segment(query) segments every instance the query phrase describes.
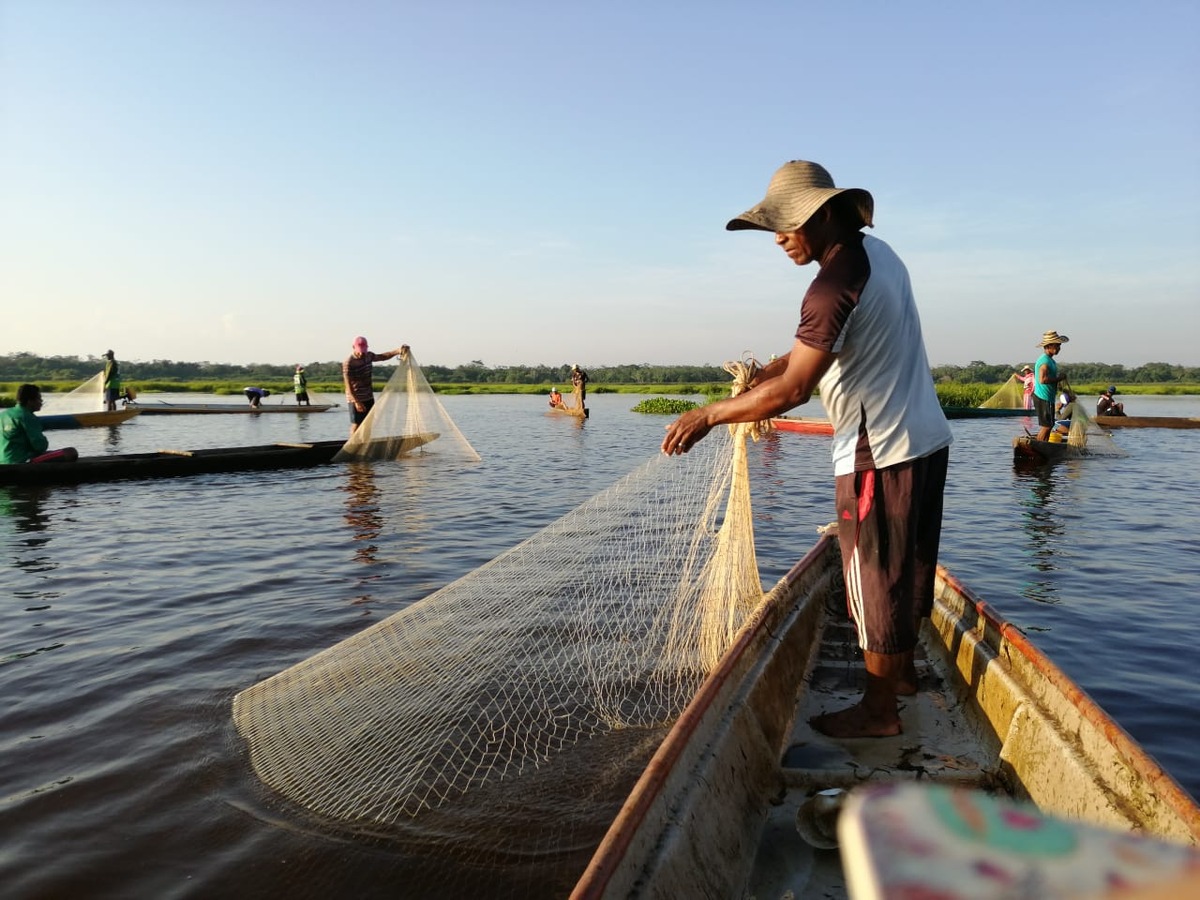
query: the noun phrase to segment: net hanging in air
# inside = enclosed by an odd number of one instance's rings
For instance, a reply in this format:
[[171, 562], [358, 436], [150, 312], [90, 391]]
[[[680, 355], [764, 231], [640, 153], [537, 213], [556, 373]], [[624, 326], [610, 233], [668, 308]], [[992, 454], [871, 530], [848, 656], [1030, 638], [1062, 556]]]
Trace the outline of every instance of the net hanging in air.
[[323, 817], [377, 829], [470, 799], [471, 792], [503, 782], [519, 793], [525, 778], [544, 777], [557, 753], [597, 735], [668, 722], [676, 718], [762, 596], [754, 549], [744, 425], [714, 433], [684, 457], [656, 456], [626, 477], [496, 559], [374, 626], [238, 694], [232, 712], [257, 775], [273, 790]]
[[461, 433], [437, 397], [410, 350], [398, 357], [398, 363], [369, 413], [337, 455], [334, 461], [396, 459], [420, 448], [421, 454], [432, 454], [464, 461], [480, 461], [480, 456]]

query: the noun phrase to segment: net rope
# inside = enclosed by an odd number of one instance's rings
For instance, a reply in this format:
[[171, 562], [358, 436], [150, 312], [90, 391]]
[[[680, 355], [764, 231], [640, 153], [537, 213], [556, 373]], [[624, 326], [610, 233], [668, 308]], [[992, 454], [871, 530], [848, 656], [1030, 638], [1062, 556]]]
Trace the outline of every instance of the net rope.
[[479, 462], [480, 457], [455, 424], [437, 397], [410, 350], [397, 358], [398, 362], [379, 396], [367, 416], [337, 455], [334, 461], [398, 459], [419, 447], [422, 454], [433, 454], [464, 461]]
[[236, 695], [232, 715], [258, 777], [275, 791], [320, 816], [376, 830], [467, 802], [472, 792], [506, 782], [508, 795], [556, 768], [547, 765], [568, 747], [602, 734], [666, 724], [677, 717], [763, 596], [754, 549], [746, 442], [751, 429], [743, 425], [717, 431], [682, 458], [657, 455], [612, 486], [494, 560], [366, 630]]
[[69, 392], [62, 395], [48, 394], [44, 395], [44, 414], [63, 414], [99, 411], [105, 409], [104, 394], [104, 373], [102, 370], [95, 375]]

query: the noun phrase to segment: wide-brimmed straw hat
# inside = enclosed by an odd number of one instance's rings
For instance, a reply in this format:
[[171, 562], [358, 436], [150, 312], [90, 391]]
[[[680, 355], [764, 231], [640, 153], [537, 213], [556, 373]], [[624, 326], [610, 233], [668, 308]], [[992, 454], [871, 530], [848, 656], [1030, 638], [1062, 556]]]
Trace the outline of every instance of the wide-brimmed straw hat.
[[1041, 340], [1036, 346], [1043, 347], [1053, 344], [1064, 344], [1070, 341], [1067, 336], [1058, 334], [1058, 331], [1050, 330], [1044, 333]]
[[753, 229], [774, 232], [789, 232], [798, 230], [830, 199], [841, 194], [846, 194], [859, 220], [858, 227], [873, 227], [874, 198], [867, 190], [856, 188], [837, 188], [830, 173], [817, 163], [794, 159], [780, 167], [773, 175], [764, 198], [760, 203], [728, 222], [726, 226], [727, 231]]

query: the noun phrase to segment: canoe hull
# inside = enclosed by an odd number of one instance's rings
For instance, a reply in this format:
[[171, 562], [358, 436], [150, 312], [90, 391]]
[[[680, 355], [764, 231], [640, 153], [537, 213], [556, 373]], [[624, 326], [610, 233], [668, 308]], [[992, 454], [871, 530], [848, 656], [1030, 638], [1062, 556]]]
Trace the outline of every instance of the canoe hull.
[[129, 420], [139, 415], [140, 410], [135, 408], [128, 408], [114, 411], [102, 411], [62, 414], [39, 415], [38, 420], [44, 430], [55, 430], [117, 425]]
[[[146, 453], [88, 457], [81, 457], [75, 462], [62, 462], [0, 466], [0, 484], [21, 485], [94, 482], [130, 478], [175, 477], [199, 474], [309, 467], [330, 463], [346, 443], [341, 440], [289, 444], [283, 443], [248, 447], [218, 448], [190, 451], [161, 451]], [[438, 435], [431, 433], [406, 437], [398, 452], [408, 452], [434, 440]]]
[[1105, 428], [1156, 428], [1189, 429], [1200, 428], [1200, 418], [1188, 417], [1160, 416], [1095, 416], [1094, 421]]
[[1014, 464], [1039, 465], [1086, 456], [1086, 451], [1065, 442], [1041, 441], [1026, 434], [1013, 439]]
[[159, 415], [239, 414], [296, 413], [306, 414], [324, 412], [337, 406], [337, 404], [319, 404], [305, 405], [265, 403], [257, 408], [244, 404], [149, 404], [138, 407], [142, 415], [154, 416]]
[[779, 416], [771, 419], [771, 423], [775, 430], [800, 433], [827, 435], [833, 435], [832, 423], [827, 419], [812, 417], [801, 417]]
[[830, 639], [829, 630], [845, 616], [837, 541], [826, 538], [769, 594], [663, 742], [604, 839], [572, 896], [578, 898], [717, 896], [845, 896], [845, 881], [837, 855], [813, 849], [797, 836], [798, 807], [813, 791], [871, 781], [928, 780], [1002, 791], [1038, 803], [1045, 811], [1192, 843], [1200, 842], [1200, 810], [1187, 794], [1073, 683], [1029, 644], [1022, 635], [940, 568], [932, 622], [923, 629], [918, 665], [920, 693], [901, 704], [905, 733], [895, 738], [837, 742], [814, 733], [806, 717], [861, 693], [862, 667], [845, 648], [853, 633]]

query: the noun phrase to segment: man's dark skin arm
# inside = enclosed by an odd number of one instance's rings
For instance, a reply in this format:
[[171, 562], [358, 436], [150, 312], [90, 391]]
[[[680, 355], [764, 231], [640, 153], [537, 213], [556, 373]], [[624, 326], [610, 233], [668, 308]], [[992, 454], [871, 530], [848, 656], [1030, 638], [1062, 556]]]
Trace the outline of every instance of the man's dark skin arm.
[[836, 358], [835, 354], [814, 349], [797, 340], [788, 354], [773, 361], [761, 370], [750, 389], [735, 397], [724, 399], [688, 412], [666, 427], [667, 433], [661, 445], [661, 450], [669, 455], [685, 453], [714, 427], [721, 424], [760, 421], [782, 413], [808, 401], [821, 378]]

